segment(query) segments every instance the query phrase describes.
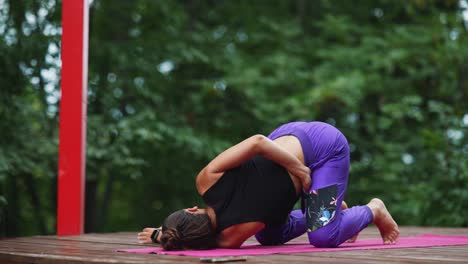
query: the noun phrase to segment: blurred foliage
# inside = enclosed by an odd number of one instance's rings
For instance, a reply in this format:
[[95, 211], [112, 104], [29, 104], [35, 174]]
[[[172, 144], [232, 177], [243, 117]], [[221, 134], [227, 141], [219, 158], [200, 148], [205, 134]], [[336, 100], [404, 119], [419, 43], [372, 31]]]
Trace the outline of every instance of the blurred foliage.
[[[352, 163], [349, 187], [346, 199], [349, 204], [363, 204], [375, 196], [384, 199], [400, 225], [468, 226], [468, 50], [467, 23], [461, 14], [467, 6], [465, 0], [353, 1], [304, 0], [244, 1], [159, 1], [141, 0], [129, 1], [93, 0], [90, 9], [90, 25], [87, 148], [87, 183], [86, 230], [96, 232], [134, 230], [159, 224], [168, 213], [176, 209], [201, 203], [194, 186], [194, 178], [207, 162], [223, 149], [255, 133], [267, 134], [281, 123], [298, 120], [318, 120], [330, 123], [342, 130], [350, 142]], [[57, 165], [61, 3], [54, 0], [28, 1], [0, 0], [0, 214], [1, 236], [12, 236], [55, 233]]]

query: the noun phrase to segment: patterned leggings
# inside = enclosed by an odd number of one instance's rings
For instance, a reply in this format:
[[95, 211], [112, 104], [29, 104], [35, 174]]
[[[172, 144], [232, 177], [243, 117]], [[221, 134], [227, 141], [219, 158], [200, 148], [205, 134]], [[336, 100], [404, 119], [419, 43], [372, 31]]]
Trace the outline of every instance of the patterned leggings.
[[290, 213], [288, 221], [284, 224], [277, 226], [267, 226], [255, 235], [256, 239], [263, 245], [276, 245], [285, 243], [307, 232], [310, 244], [319, 247], [337, 247], [369, 225], [373, 220], [373, 214], [368, 206], [357, 206], [341, 211], [341, 206], [346, 192], [350, 165], [350, 154], [347, 140], [339, 130], [328, 124], [319, 122], [293, 122], [281, 126], [270, 134], [269, 138], [273, 140], [282, 136], [291, 135], [299, 139], [303, 150], [305, 163], [311, 170], [312, 185], [309, 192], [331, 186], [336, 185], [337, 194], [333, 197], [336, 207], [330, 221], [321, 227], [313, 231], [307, 225], [305, 215], [299, 210], [295, 210]]

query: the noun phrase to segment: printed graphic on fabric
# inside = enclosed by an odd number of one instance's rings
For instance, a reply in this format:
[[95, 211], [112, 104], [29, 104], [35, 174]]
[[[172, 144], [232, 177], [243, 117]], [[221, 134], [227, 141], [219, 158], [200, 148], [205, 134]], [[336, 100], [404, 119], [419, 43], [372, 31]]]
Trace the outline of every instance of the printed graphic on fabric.
[[307, 231], [310, 232], [314, 231], [326, 225], [331, 222], [335, 215], [337, 199], [337, 195], [338, 189], [336, 184], [331, 186], [325, 187], [317, 190], [313, 190], [311, 193], [303, 192], [302, 199], [303, 210], [306, 215], [306, 223]]

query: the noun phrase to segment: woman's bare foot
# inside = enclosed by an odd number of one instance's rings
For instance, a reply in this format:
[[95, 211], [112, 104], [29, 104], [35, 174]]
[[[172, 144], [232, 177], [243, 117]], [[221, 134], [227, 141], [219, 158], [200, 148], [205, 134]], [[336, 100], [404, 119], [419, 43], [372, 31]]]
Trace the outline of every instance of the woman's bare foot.
[[154, 230], [156, 230], [156, 228], [145, 228], [141, 231], [143, 232], [138, 233], [138, 243], [142, 244], [146, 244], [153, 243], [152, 239], [151, 241], [151, 236]]
[[371, 209], [374, 216], [374, 223], [378, 228], [382, 237], [384, 244], [395, 244], [397, 241], [400, 233], [397, 224], [391, 216], [382, 200], [374, 198], [366, 205]]

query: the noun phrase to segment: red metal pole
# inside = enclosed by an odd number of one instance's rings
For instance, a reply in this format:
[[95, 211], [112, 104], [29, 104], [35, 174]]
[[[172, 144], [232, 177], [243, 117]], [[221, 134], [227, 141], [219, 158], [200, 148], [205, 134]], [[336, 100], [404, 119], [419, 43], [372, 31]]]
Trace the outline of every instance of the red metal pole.
[[61, 57], [62, 61], [61, 80], [59, 151], [58, 190], [57, 229], [57, 235], [75, 235], [83, 233], [84, 221], [85, 168], [86, 130], [87, 88], [88, 27], [89, 5], [88, 0], [62, 0], [62, 36]]

